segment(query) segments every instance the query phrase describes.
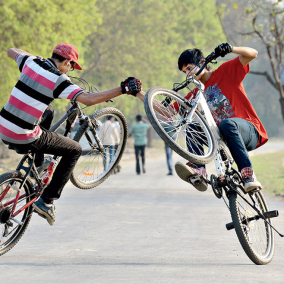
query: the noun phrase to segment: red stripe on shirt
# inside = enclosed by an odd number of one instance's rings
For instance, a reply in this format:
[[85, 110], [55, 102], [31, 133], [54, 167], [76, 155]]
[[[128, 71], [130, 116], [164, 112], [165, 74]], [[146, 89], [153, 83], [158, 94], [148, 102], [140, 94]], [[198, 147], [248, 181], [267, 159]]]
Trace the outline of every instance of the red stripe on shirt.
[[39, 126], [37, 126], [34, 132], [29, 134], [17, 134], [4, 127], [3, 125], [0, 125], [0, 132], [4, 135], [12, 139], [17, 140], [27, 140], [36, 136], [40, 133], [41, 130]]
[[75, 94], [76, 94], [80, 91], [82, 91], [82, 89], [80, 88], [78, 88], [76, 89], [70, 93], [68, 97], [66, 98], [69, 99], [71, 100]]
[[9, 103], [16, 107], [17, 108], [37, 118], [40, 118], [42, 115], [44, 113], [35, 108], [23, 102], [12, 95], [11, 95], [9, 99]]
[[47, 88], [51, 90], [53, 90], [55, 86], [55, 83], [46, 78], [41, 75], [40, 75], [34, 71], [26, 65], [23, 70], [22, 73], [23, 73], [33, 80], [39, 83]]

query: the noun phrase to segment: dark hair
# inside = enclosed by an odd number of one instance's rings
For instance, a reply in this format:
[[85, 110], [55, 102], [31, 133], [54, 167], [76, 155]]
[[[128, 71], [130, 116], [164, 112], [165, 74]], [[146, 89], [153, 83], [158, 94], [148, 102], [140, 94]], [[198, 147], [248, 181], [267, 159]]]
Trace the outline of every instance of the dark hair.
[[66, 58], [62, 57], [62, 56], [55, 53], [53, 53], [51, 58], [53, 59], [57, 59], [59, 62], [63, 62], [64, 60], [68, 60]]
[[113, 117], [114, 116], [107, 116], [107, 120], [111, 120]]
[[[200, 61], [200, 60], [204, 59], [204, 56], [201, 50], [196, 48], [192, 49], [188, 49], [182, 52], [178, 60], [178, 67], [181, 72], [184, 65], [193, 64], [197, 66], [199, 65]], [[212, 69], [207, 64], [206, 69], [208, 70]]]
[[136, 118], [137, 121], [141, 121], [142, 120], [142, 116], [141, 115], [137, 115]]

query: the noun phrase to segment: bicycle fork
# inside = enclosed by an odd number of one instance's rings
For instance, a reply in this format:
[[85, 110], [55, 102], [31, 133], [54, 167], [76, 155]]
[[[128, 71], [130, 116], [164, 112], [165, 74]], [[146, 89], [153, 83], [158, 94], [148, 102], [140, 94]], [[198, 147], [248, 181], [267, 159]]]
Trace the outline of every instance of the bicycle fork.
[[[96, 122], [92, 122], [90, 118], [86, 116], [82, 118], [86, 121], [82, 124], [82, 128], [85, 134], [86, 138], [90, 145], [93, 149], [95, 148], [87, 130], [89, 128], [97, 143], [98, 150], [100, 153], [104, 153], [104, 147], [99, 138], [96, 132], [96, 128], [98, 128], [98, 124], [97, 126]], [[95, 123], [95, 127], [94, 125]]]

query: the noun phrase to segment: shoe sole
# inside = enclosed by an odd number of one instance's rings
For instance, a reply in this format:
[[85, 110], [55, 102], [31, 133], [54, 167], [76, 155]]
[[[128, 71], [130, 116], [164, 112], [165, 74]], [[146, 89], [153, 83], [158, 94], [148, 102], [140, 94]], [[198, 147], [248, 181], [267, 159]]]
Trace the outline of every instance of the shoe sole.
[[248, 193], [249, 192], [258, 189], [256, 190], [260, 190], [263, 188], [261, 186], [251, 185], [247, 185], [249, 186], [245, 187], [245, 192]]
[[[191, 184], [189, 181], [189, 179], [191, 176], [196, 174], [196, 172], [192, 170], [187, 166], [179, 162], [175, 164], [175, 169], [178, 176], [183, 180]], [[192, 184], [197, 190], [202, 191], [206, 191], [207, 189], [207, 184], [203, 181], [201, 181], [201, 183], [197, 185], [194, 185]]]
[[45, 218], [47, 221], [51, 226], [54, 225], [55, 221], [44, 211], [42, 210], [34, 204], [33, 203], [34, 212], [35, 212], [41, 217]]

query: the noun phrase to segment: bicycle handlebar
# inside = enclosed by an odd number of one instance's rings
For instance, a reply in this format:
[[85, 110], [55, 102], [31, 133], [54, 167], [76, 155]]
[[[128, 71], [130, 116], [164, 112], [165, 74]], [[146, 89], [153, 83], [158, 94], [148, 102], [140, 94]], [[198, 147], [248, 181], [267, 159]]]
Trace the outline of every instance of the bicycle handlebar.
[[[214, 60], [219, 57], [220, 56], [218, 56], [213, 52], [207, 56], [204, 60], [204, 63], [203, 64], [196, 74], [194, 74], [194, 77], [198, 76], [201, 73], [208, 63], [210, 63]], [[173, 89], [176, 92], [186, 87], [191, 81], [187, 78], [184, 83], [180, 85]]]

